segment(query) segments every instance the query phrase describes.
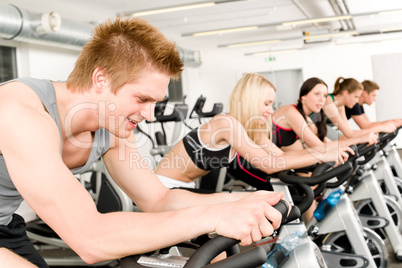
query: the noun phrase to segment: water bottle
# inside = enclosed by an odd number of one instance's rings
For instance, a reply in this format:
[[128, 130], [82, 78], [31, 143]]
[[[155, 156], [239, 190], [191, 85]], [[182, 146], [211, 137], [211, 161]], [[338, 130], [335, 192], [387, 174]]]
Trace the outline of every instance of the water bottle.
[[281, 266], [287, 259], [289, 255], [295, 248], [299, 246], [303, 232], [302, 232], [298, 230], [294, 233], [288, 234], [275, 249], [270, 252], [267, 257], [267, 261], [261, 266], [264, 268], [276, 268]]
[[319, 204], [313, 214], [315, 218], [319, 221], [323, 219], [328, 211], [339, 201], [341, 196], [344, 191], [344, 187], [340, 187], [339, 189], [335, 191], [330, 193], [328, 197], [320, 203]]

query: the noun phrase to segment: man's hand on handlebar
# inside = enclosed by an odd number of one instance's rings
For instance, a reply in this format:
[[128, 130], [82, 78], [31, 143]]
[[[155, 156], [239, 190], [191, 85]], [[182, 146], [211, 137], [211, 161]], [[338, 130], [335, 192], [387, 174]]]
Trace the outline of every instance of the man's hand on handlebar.
[[284, 196], [283, 192], [279, 193], [264, 191], [257, 191], [238, 201], [220, 204], [220, 209], [219, 213], [215, 213], [214, 221], [215, 227], [215, 232], [220, 235], [240, 240], [240, 246], [246, 246], [260, 240], [264, 237], [271, 235], [275, 229], [279, 228], [282, 219], [282, 215], [279, 211], [272, 207], [274, 205]]
[[390, 133], [395, 132], [397, 128], [397, 127], [393, 122], [389, 121], [385, 122], [384, 121], [381, 125], [380, 124], [381, 128], [379, 132]]

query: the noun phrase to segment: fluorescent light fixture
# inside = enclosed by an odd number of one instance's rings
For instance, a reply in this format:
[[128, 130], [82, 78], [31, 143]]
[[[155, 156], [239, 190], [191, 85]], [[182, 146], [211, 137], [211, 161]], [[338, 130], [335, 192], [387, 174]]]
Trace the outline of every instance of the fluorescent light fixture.
[[[251, 30], [267, 27], [278, 26], [278, 25], [285, 26], [290, 26], [298, 24], [304, 24], [320, 22], [332, 21], [339, 20], [350, 19], [354, 17], [351, 15], [344, 15], [342, 16], [328, 17], [322, 18], [310, 19], [306, 20], [294, 21], [278, 23], [274, 23], [258, 25], [249, 26], [234, 28], [230, 28], [215, 30], [200, 32], [184, 33], [180, 36], [186, 37], [187, 36], [201, 36], [217, 34], [225, 33], [230, 32], [238, 32], [242, 31]], [[360, 16], [358, 15], [353, 15], [356, 16]], [[363, 14], [366, 15], [368, 14]]]
[[396, 10], [382, 11], [377, 14], [381, 15], [387, 15], [391, 14], [400, 13], [402, 12], [402, 9], [400, 9]]
[[257, 26], [249, 26], [247, 27], [243, 27], [226, 29], [216, 30], [201, 32], [199, 32], [191, 34], [193, 36], [202, 36], [218, 34], [226, 33], [243, 31], [254, 30], [260, 28]]
[[204, 7], [213, 6], [217, 3], [214, 2], [208, 2], [204, 3], [201, 3], [189, 5], [180, 6], [163, 8], [159, 9], [142, 11], [136, 12], [131, 14], [131, 16], [136, 17], [140, 16], [144, 16], [158, 14], [170, 12], [185, 10]]
[[348, 31], [350, 32], [346, 32], [332, 33], [319, 35], [303, 36], [302, 39], [306, 40], [318, 38], [333, 37], [337, 36], [352, 35], [358, 35], [358, 32], [356, 31]]
[[388, 28], [380, 29], [380, 31], [381, 33], [392, 32], [402, 31], [402, 27], [398, 27], [394, 28]]
[[283, 26], [293, 25], [297, 25], [315, 23], [324, 22], [340, 20], [351, 19], [352, 17], [352, 15], [343, 15], [345, 16], [340, 16], [330, 17], [320, 18], [303, 20], [286, 22], [282, 23]]
[[243, 43], [231, 44], [219, 46], [220, 47], [234, 48], [241, 47], [249, 46], [258, 45], [268, 44], [281, 42], [281, 40], [277, 39], [275, 40], [271, 40], [259, 41]]
[[249, 56], [264, 55], [269, 55], [282, 53], [286, 53], [299, 51], [299, 49], [285, 49], [283, 50], [278, 50], [266, 51], [260, 52], [246, 53], [245, 56]]
[[192, 9], [206, 7], [213, 6], [219, 4], [230, 3], [228, 2], [246, 1], [244, 0], [214, 0], [216, 1], [205, 2], [201, 2], [189, 4], [187, 4], [179, 6], [173, 6], [160, 8], [151, 10], [147, 10], [128, 12], [124, 12], [124, 14], [129, 15], [134, 17], [151, 15], [164, 13]]

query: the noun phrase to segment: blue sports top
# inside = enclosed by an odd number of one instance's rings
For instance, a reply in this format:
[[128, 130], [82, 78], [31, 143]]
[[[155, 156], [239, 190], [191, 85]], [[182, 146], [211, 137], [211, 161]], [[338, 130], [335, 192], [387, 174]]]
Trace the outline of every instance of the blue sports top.
[[229, 144], [221, 148], [210, 148], [203, 144], [200, 138], [200, 128], [198, 127], [189, 132], [183, 139], [183, 144], [188, 155], [195, 165], [199, 168], [205, 170], [210, 170], [224, 167], [228, 167], [230, 163], [235, 159], [236, 153], [233, 158], [230, 157], [232, 152], [232, 148]]
[[[8, 172], [4, 157], [0, 153], [0, 225], [6, 225], [12, 220], [12, 215], [18, 208], [23, 200], [23, 199], [13, 183]], [[50, 80], [42, 80], [30, 78], [21, 78], [5, 82], [6, 83], [17, 81], [21, 82], [29, 86], [38, 95], [46, 109], [57, 125], [60, 133], [60, 139], [61, 137], [61, 129], [60, 120], [57, 107], [55, 90]], [[91, 152], [86, 164], [84, 166], [72, 169], [70, 170], [74, 174], [78, 174], [83, 172], [91, 166], [91, 164], [98, 160], [110, 147], [110, 133], [102, 128], [95, 132], [95, 135]], [[60, 156], [62, 151], [62, 143], [60, 149]]]

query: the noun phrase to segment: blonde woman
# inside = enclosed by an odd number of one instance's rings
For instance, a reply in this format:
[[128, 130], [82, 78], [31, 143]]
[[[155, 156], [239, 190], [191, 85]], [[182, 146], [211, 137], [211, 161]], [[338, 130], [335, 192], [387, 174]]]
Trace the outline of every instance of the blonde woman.
[[216, 115], [210, 121], [188, 133], [166, 156], [159, 164], [154, 171], [165, 185], [170, 188], [181, 187], [194, 188], [196, 179], [207, 174], [213, 169], [227, 167], [235, 158], [237, 153], [253, 165], [268, 174], [292, 168], [298, 168], [314, 164], [322, 161], [326, 162], [331, 161], [340, 162], [348, 156], [345, 151], [351, 149], [345, 148], [339, 148], [327, 151], [321, 146], [308, 151], [304, 150], [283, 152], [270, 141], [272, 107], [275, 97], [276, 89], [268, 79], [261, 75], [253, 73], [248, 73], [239, 80], [230, 97], [230, 113]]

